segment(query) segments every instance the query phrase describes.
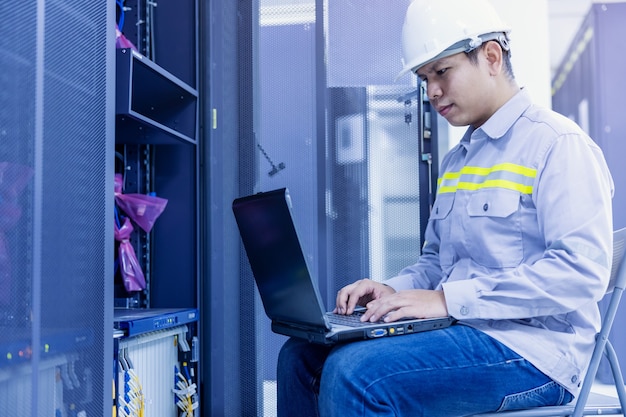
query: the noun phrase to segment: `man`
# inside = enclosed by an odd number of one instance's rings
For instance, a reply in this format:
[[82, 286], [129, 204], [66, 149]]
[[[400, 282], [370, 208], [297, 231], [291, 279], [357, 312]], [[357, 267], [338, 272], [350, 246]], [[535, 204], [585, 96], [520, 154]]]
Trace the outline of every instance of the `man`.
[[441, 165], [437, 195], [428, 224], [422, 254], [417, 263], [404, 269], [398, 276], [380, 283], [364, 279], [342, 288], [337, 295], [335, 312], [350, 315], [358, 304], [368, 307], [362, 319], [394, 321], [404, 317], [424, 318], [451, 315], [459, 322], [447, 329], [345, 344], [329, 348], [291, 339], [282, 347], [278, 367], [278, 416], [461, 416], [484, 412], [563, 404], [572, 400], [580, 388], [600, 322], [597, 304], [607, 288], [611, 260], [613, 183], [600, 149], [579, 127], [565, 117], [532, 104], [528, 93], [517, 86], [510, 63], [508, 31], [486, 0], [415, 0], [408, 8], [403, 30], [404, 73], [413, 72], [425, 83], [431, 104], [452, 126], [470, 126], [458, 145], [445, 156]]

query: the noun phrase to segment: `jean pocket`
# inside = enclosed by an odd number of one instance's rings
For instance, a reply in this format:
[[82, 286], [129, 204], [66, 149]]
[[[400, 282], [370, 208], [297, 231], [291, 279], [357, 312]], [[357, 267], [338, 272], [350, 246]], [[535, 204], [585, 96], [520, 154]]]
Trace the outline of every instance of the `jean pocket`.
[[536, 407], [561, 405], [569, 403], [574, 398], [571, 394], [556, 382], [552, 381], [539, 387], [519, 393], [509, 395], [505, 397], [500, 407], [497, 411], [499, 412], [503, 411], [516, 410]]

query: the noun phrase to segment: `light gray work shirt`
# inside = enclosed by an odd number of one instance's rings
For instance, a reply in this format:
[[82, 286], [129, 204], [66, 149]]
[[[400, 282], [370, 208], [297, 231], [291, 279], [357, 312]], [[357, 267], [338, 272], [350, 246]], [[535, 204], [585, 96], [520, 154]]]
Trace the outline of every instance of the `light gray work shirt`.
[[575, 395], [579, 391], [601, 321], [597, 303], [605, 293], [608, 283], [612, 250], [612, 200], [614, 185], [601, 150], [575, 123], [553, 111], [533, 105], [527, 91], [521, 90], [478, 129], [469, 128], [458, 145], [447, 154], [442, 162], [436, 199], [428, 222], [422, 254], [417, 263], [402, 270], [399, 275], [384, 282], [398, 291], [405, 289], [443, 289], [449, 313], [463, 324], [477, 328], [506, 345]]

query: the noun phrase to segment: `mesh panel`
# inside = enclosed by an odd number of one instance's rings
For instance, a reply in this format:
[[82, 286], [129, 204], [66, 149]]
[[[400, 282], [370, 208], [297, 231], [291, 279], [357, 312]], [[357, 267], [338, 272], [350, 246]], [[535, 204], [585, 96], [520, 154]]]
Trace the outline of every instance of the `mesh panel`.
[[[255, 86], [256, 166], [241, 166], [241, 172], [253, 172], [257, 192], [288, 187], [293, 201], [295, 220], [312, 273], [316, 277], [321, 294], [329, 309], [334, 307], [334, 296], [339, 288], [364, 276], [380, 280], [394, 276], [402, 267], [414, 263], [419, 255], [420, 241], [420, 173], [421, 153], [415, 100], [406, 105], [404, 97], [416, 91], [415, 79], [409, 77], [394, 83], [394, 78], [400, 70], [400, 32], [405, 11], [409, 0], [390, 3], [386, 0], [306, 1], [259, 0], [259, 22], [255, 68], [260, 82]], [[275, 373], [277, 354], [285, 338], [271, 333], [264, 311], [257, 302], [257, 380], [248, 382], [263, 385], [265, 415], [275, 415]], [[244, 257], [242, 270], [247, 270]]]
[[0, 146], [0, 255], [0, 342], [0, 415], [21, 416], [54, 415], [71, 407], [88, 415], [104, 415], [106, 407], [103, 403], [104, 373], [104, 348], [112, 341], [104, 337], [105, 293], [105, 265], [109, 262], [107, 244], [112, 243], [111, 232], [106, 232], [105, 221], [111, 218], [106, 211], [107, 138], [106, 73], [107, 5], [103, 2], [40, 2], [1, 2], [0, 7]]
[[[13, 221], [9, 222], [3, 221], [0, 240], [2, 247], [0, 289], [0, 325], [9, 328], [13, 326], [23, 327], [28, 332], [28, 314], [30, 307], [32, 277], [29, 270], [24, 266], [32, 263], [32, 248], [25, 236], [31, 235], [33, 222], [32, 213], [23, 207], [32, 206], [32, 196], [25, 187], [31, 181], [34, 162], [34, 117], [35, 113], [34, 90], [35, 69], [33, 64], [36, 50], [34, 32], [20, 33], [3, 24], [0, 28], [0, 65], [3, 69], [0, 73], [0, 150], [0, 163], [15, 165], [15, 174], [13, 180], [8, 182], [2, 181], [2, 218], [8, 213], [13, 213]], [[35, 4], [28, 5], [20, 3], [12, 5], [4, 1], [0, 6], [0, 15], [3, 21], [21, 22], [26, 27], [35, 27]], [[20, 267], [19, 263], [23, 260], [26, 264]], [[8, 338], [8, 329], [3, 334]], [[12, 184], [20, 185], [15, 188]]]

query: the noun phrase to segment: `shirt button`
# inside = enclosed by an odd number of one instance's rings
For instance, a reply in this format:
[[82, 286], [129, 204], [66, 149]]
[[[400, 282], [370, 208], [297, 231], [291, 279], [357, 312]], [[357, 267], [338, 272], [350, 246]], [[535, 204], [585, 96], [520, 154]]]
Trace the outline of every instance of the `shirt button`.
[[571, 377], [571, 381], [572, 383], [576, 383], [578, 381], [578, 377], [579, 376], [575, 375]]
[[462, 306], [460, 310], [460, 314], [462, 315], [466, 315], [469, 314], [469, 308], [465, 306]]
[[486, 211], [487, 211], [489, 207], [488, 203], [485, 203], [483, 206], [483, 210]]

